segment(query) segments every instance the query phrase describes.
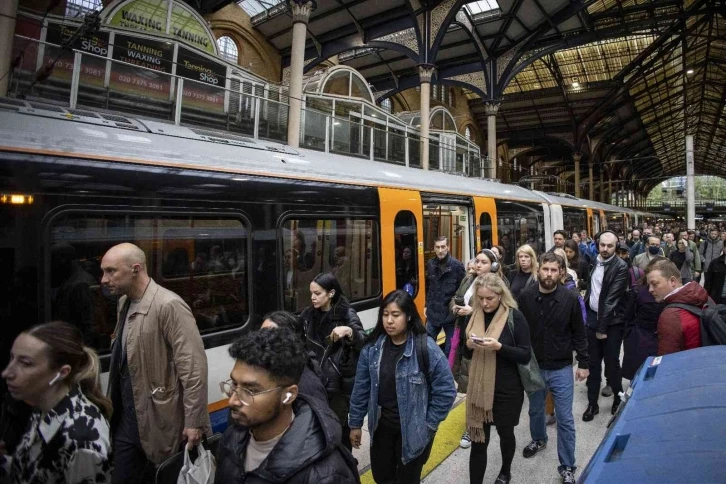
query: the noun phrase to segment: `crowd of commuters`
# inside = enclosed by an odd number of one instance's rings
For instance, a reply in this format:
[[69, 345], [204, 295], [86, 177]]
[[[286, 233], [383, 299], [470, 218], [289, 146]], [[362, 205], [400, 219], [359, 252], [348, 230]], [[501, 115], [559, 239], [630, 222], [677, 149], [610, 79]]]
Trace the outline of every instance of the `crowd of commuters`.
[[[374, 329], [368, 336], [333, 272], [317, 275], [310, 284], [311, 304], [299, 316], [279, 310], [264, 316], [261, 328], [241, 336], [228, 349], [234, 363], [228, 379], [218, 385], [230, 404], [229, 426], [218, 444], [216, 482], [360, 483], [352, 448], [360, 448], [365, 418], [370, 438], [371, 470], [376, 483], [420, 483], [422, 469], [430, 455], [437, 429], [452, 408], [457, 392], [466, 394], [466, 428], [459, 445], [470, 450], [470, 483], [483, 483], [492, 426], [498, 433], [502, 464], [495, 483], [508, 484], [517, 447], [514, 429], [519, 423], [525, 392], [522, 368], [534, 368], [544, 385], [528, 393], [531, 441], [521, 448], [524, 458], [532, 458], [548, 444], [546, 424], [557, 424], [558, 470], [564, 483], [576, 482], [574, 392], [576, 381], [586, 381], [588, 403], [581, 420], [593, 421], [600, 412], [599, 397], [612, 397], [611, 413], [618, 411], [625, 378], [630, 380], [647, 357], [701, 347], [699, 308], [726, 300], [726, 231], [707, 226], [697, 233], [662, 225], [641, 227], [626, 235], [604, 230], [593, 241], [585, 231], [555, 231], [552, 250], [539, 255], [529, 244], [516, 248], [511, 266], [503, 266], [504, 248], [497, 246], [480, 250], [466, 266], [451, 255], [446, 236], [434, 241], [435, 256], [426, 265], [426, 305], [421, 318], [409, 287], [401, 287], [383, 296]], [[2, 373], [10, 398], [25, 407], [6, 422], [0, 449], [0, 483], [152, 483], [155, 469], [185, 446], [191, 449], [212, 434], [207, 406], [208, 370], [203, 343], [190, 308], [177, 294], [160, 286], [148, 275], [144, 250], [127, 243], [110, 248], [101, 261], [103, 288], [119, 298], [106, 395], [101, 391], [99, 361], [80, 327], [57, 321], [30, 328], [15, 338], [8, 365]], [[397, 279], [399, 286], [417, 285], [413, 248], [405, 247]], [[435, 342], [442, 330], [446, 338], [442, 349]]]

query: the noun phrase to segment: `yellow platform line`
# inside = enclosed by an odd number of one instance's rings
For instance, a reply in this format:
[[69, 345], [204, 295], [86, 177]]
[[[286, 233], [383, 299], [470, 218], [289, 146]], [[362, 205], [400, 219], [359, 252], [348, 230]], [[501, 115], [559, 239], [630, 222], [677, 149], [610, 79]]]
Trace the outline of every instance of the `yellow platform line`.
[[[430, 456], [423, 468], [422, 475], [422, 479], [431, 472], [455, 451], [459, 446], [460, 439], [465, 428], [466, 412], [465, 399], [462, 399], [451, 411], [447, 417], [439, 426], [434, 442]], [[361, 484], [373, 484], [374, 482], [371, 470], [367, 470], [361, 477]]]

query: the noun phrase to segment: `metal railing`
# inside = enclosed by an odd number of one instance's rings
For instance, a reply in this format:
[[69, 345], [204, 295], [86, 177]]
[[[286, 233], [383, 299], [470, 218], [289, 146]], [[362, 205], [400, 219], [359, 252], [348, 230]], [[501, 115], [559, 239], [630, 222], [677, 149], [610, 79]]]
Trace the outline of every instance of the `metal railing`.
[[[166, 121], [178, 125], [219, 130], [252, 138], [287, 142], [288, 106], [285, 93], [278, 93], [282, 100], [270, 99], [268, 89], [262, 96], [227, 87], [145, 67], [111, 58], [77, 50], [62, 51], [58, 45], [17, 35], [14, 56], [19, 55], [18, 41], [23, 44], [24, 57], [12, 73], [9, 95], [29, 100], [48, 101], [78, 112], [87, 108]], [[411, 127], [385, 126], [355, 117], [348, 119], [311, 109], [303, 109], [301, 113], [301, 147], [412, 167], [421, 167], [422, 139]], [[434, 133], [429, 140], [429, 169], [478, 178], [486, 177], [489, 172], [489, 163], [475, 152], [465, 149], [457, 143], [441, 143], [440, 134]], [[57, 62], [52, 70], [42, 74], [45, 65], [57, 58]]]
[[[685, 210], [687, 206], [686, 200], [678, 199], [674, 199], [666, 201], [647, 201], [644, 203], [636, 203], [632, 201], [627, 201], [623, 202], [622, 199], [619, 204], [613, 203], [619, 206], [636, 209], [640, 208], [658, 210]], [[726, 200], [695, 200], [695, 207], [700, 210], [706, 211], [710, 209], [726, 210]]]

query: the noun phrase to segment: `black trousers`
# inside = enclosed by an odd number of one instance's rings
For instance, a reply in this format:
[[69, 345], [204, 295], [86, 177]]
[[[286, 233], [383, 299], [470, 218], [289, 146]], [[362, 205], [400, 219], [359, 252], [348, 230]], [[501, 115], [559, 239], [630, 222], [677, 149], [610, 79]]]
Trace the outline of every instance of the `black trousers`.
[[145, 484], [154, 482], [154, 465], [147, 458], [140, 442], [137, 425], [135, 419], [131, 420], [131, 416], [121, 414], [117, 425], [113, 429], [113, 459], [114, 467], [111, 484]]
[[606, 377], [615, 397], [622, 391], [622, 377], [620, 361], [620, 353], [624, 332], [624, 324], [618, 324], [607, 327], [607, 339], [597, 339], [595, 330], [588, 327], [587, 332], [589, 354], [590, 358], [589, 369], [589, 375], [587, 379], [588, 401], [589, 405], [597, 405], [602, 379], [602, 365], [604, 360]]
[[[482, 484], [484, 479], [487, 466], [487, 453], [491, 432], [491, 425], [484, 425], [485, 439], [485, 443], [480, 443], [472, 442], [470, 454], [469, 466], [470, 484]], [[516, 450], [516, 438], [514, 432], [514, 426], [496, 426], [500, 441], [500, 448], [502, 455], [502, 466], [500, 473], [510, 477], [511, 474], [511, 466]]]
[[371, 468], [374, 480], [378, 484], [420, 484], [422, 469], [429, 457], [433, 442], [433, 437], [423, 453], [407, 464], [403, 464], [401, 459], [402, 449], [402, 436], [400, 426], [395, 426], [381, 420], [374, 434], [370, 454]]
[[153, 483], [155, 466], [147, 458], [141, 444], [129, 373], [126, 359], [124, 358], [119, 375], [115, 380], [118, 385], [113, 393], [116, 397], [113, 417], [111, 423], [111, 427], [113, 439], [113, 458], [114, 468], [112, 476], [112, 484], [138, 484]]

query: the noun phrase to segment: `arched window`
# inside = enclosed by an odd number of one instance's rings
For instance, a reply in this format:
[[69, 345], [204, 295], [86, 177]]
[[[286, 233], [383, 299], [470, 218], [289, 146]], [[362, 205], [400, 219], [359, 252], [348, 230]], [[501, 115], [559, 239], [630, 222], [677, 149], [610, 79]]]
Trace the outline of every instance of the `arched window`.
[[467, 140], [471, 140], [471, 131], [469, 126], [468, 125], [465, 129], [465, 137]]
[[392, 103], [390, 98], [386, 98], [381, 101], [380, 105], [382, 109], [386, 112], [390, 114], [392, 113]]
[[232, 38], [228, 36], [221, 36], [217, 41], [220, 57], [232, 63], [237, 64], [239, 55], [238, 48], [236, 44]]
[[101, 0], [67, 0], [66, 7], [65, 17], [81, 17], [91, 12], [101, 10], [103, 6]]

